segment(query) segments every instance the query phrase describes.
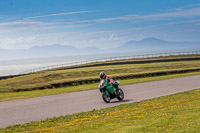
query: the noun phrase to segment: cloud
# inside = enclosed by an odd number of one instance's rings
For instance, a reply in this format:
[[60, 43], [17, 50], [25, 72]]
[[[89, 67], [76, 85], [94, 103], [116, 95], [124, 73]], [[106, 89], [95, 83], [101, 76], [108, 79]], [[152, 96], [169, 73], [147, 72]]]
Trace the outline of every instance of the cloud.
[[55, 30], [64, 29], [68, 29], [82, 27], [90, 26], [92, 24], [76, 24], [72, 25], [55, 25], [43, 27], [38, 27], [31, 29], [34, 30]]
[[67, 12], [63, 13], [51, 14], [40, 16], [27, 17], [26, 19], [30, 19], [39, 18], [47, 17], [56, 16], [66, 15], [77, 14], [88, 13], [93, 12], [95, 11], [79, 11], [75, 12]]
[[86, 31], [66, 32], [48, 32], [37, 34], [28, 34], [21, 36], [5, 36], [7, 37], [0, 36], [0, 49], [26, 49], [36, 45], [39, 46], [55, 44], [67, 45], [74, 46], [80, 48], [86, 47], [93, 46], [104, 49], [105, 48], [110, 48], [118, 46], [122, 44], [127, 41], [127, 38], [124, 38], [124, 36], [117, 33], [118, 31], [111, 33], [108, 31], [90, 32]]
[[195, 20], [183, 21], [174, 22], [171, 22], [164, 25], [174, 25], [187, 24], [191, 24], [189, 25], [193, 24], [200, 25], [200, 19]]
[[46, 22], [32, 21], [16, 21], [14, 22], [8, 22], [0, 23], [0, 33], [18, 32], [21, 31], [31, 31], [46, 30], [50, 30], [67, 29], [81, 27], [88, 26], [92, 24], [71, 24], [55, 23]]
[[0, 33], [10, 33], [8, 32], [14, 33], [12, 32], [27, 31], [36, 30], [38, 28], [50, 27], [56, 24], [54, 23], [49, 23], [34, 21], [15, 21], [13, 22], [8, 22], [0, 23]]
[[96, 22], [110, 21], [119, 20], [130, 20], [135, 17], [135, 18], [139, 16], [137, 15], [124, 15], [126, 16], [122, 16], [110, 18], [105, 18], [93, 20]]
[[0, 23], [0, 33], [16, 32], [21, 31], [28, 31], [45, 30], [50, 30], [65, 29], [81, 27], [88, 26], [92, 24], [83, 24], [67, 23], [69, 24], [62, 22], [53, 22], [55, 23], [49, 22], [42, 22], [34, 20], [30, 20], [30, 18], [39, 18], [53, 16], [59, 16], [64, 15], [77, 14], [93, 12], [95, 11], [78, 11], [76, 12], [69, 12], [53, 14], [50, 14], [42, 16], [37, 16], [25, 18], [22, 20], [10, 22], [4, 22]]
[[16, 21], [14, 22], [8, 22], [0, 23], [0, 27], [8, 28], [19, 27], [25, 27], [34, 26], [47, 25], [47, 23], [32, 21]]
[[110, 41], [114, 40], [118, 40], [119, 39], [117, 34], [111, 34], [109, 38]]
[[24, 36], [22, 37], [5, 37], [0, 39], [0, 48], [3, 49], [21, 49], [19, 48], [28, 47], [25, 45], [32, 43], [30, 42], [34, 42], [35, 38], [36, 40], [35, 36]]
[[[142, 13], [125, 15], [116, 17], [104, 18], [93, 19], [89, 20], [77, 21], [70, 21], [70, 23], [65, 21], [53, 22], [49, 21], [47, 22], [43, 22], [38, 20], [30, 19], [24, 19], [20, 21], [8, 22], [4, 22], [0, 23], [0, 48], [28, 48], [35, 45], [48, 45], [52, 44], [57, 43], [65, 45], [72, 45], [78, 47], [95, 46], [100, 48], [104, 48], [118, 46], [124, 43], [128, 40], [136, 40], [141, 39], [145, 37], [154, 36], [162, 37], [163, 33], [170, 35], [175, 38], [178, 34], [180, 39], [183, 34], [188, 35], [188, 32], [182, 33], [183, 29], [179, 29], [175, 27], [183, 28], [179, 25], [182, 24], [189, 23], [186, 25], [195, 24], [199, 24], [199, 21], [196, 21], [200, 14], [200, 8], [195, 7], [188, 9], [180, 8], [169, 10], [165, 10], [165, 12], [146, 14]], [[141, 26], [136, 27], [131, 25], [133, 27], [117, 29], [112, 30], [108, 28], [104, 31], [101, 31], [101, 29], [96, 29], [89, 28], [86, 30], [74, 30], [74, 32], [68, 32], [73, 28], [91, 26], [96, 26], [102, 22], [123, 21], [127, 22], [136, 23], [152, 21], [157, 21], [160, 20], [173, 20], [171, 21], [166, 21], [167, 26], [162, 23], [151, 24], [149, 25], [145, 23]], [[39, 18], [51, 16], [55, 16], [71, 14], [85, 13], [94, 12], [92, 11], [82, 11], [78, 12], [70, 12], [66, 13], [50, 14], [42, 16], [36, 16], [31, 18]], [[191, 19], [184, 19], [186, 18], [193, 18]], [[182, 19], [176, 19], [180, 17]], [[176, 34], [173, 32], [176, 31]]]
[[84, 23], [97, 22], [113, 21], [118, 20], [130, 20], [134, 18], [132, 17], [138, 17], [138, 15], [126, 15], [122, 16], [109, 18], [105, 18], [90, 20], [86, 20], [74, 22], [77, 23]]
[[161, 20], [163, 19], [180, 18], [186, 18], [199, 17], [200, 15], [200, 8], [195, 8], [187, 9], [178, 8], [174, 9], [168, 10], [168, 12], [157, 13], [144, 15], [133, 14], [121, 16], [108, 18], [103, 18], [91, 20], [76, 21], [79, 23], [83, 23], [100, 22], [117, 21], [121, 20], [122, 21], [133, 21], [137, 22], [146, 21]]
[[159, 20], [163, 18], [190, 18], [200, 16], [200, 8], [192, 8], [194, 9], [180, 10], [172, 12], [160, 13], [158, 13], [149, 15], [139, 16], [139, 18], [149, 20]]

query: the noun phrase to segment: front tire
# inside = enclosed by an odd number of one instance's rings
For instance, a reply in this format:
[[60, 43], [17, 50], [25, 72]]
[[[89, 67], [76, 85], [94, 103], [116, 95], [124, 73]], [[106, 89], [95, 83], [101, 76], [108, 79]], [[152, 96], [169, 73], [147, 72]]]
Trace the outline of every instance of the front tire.
[[120, 95], [116, 98], [120, 101], [124, 99], [124, 94], [121, 88], [119, 88], [118, 92], [119, 94]]
[[109, 93], [107, 94], [106, 94], [105, 90], [102, 94], [102, 97], [105, 102], [108, 103], [110, 102], [111, 98]]

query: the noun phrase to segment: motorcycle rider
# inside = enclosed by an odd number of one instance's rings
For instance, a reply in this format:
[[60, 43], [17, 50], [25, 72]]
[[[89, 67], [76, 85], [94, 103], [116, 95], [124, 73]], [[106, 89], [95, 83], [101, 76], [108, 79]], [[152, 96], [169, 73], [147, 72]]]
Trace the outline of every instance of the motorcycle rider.
[[103, 72], [100, 72], [99, 76], [100, 74], [100, 82], [103, 78], [104, 79], [109, 82], [107, 83], [109, 84], [113, 84], [113, 85], [116, 89], [116, 95], [118, 91], [118, 87], [117, 83], [115, 83], [113, 79], [108, 75], [106, 75], [106, 73], [102, 71]]
[[100, 82], [103, 78], [104, 79], [108, 80], [108, 82], [113, 82], [113, 79], [108, 75], [106, 75], [106, 73], [102, 71], [101, 73], [100, 71]]

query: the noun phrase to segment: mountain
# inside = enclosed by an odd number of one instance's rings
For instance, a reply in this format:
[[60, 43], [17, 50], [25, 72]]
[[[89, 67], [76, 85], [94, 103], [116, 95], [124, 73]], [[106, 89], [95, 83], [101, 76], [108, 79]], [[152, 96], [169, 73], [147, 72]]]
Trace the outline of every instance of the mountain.
[[95, 54], [100, 53], [100, 50], [98, 48], [94, 47], [78, 48], [71, 46], [65, 46], [57, 44], [52, 44], [54, 45], [36, 46], [32, 47], [26, 50], [0, 50], [0, 60], [14, 59], [35, 58], [53, 57], [64, 56], [85, 55], [88, 54]]
[[150, 38], [146, 38], [140, 41], [141, 42], [147, 43], [145, 42], [150, 43], [165, 43], [169, 41], [165, 41], [154, 37], [148, 37]]
[[66, 50], [70, 50], [68, 51], [73, 50], [74, 50], [78, 49], [72, 46], [65, 46], [57, 44], [53, 44], [53, 45], [40, 46], [36, 46], [32, 47], [29, 49], [27, 50], [34, 51], [45, 51], [43, 50], [47, 51], [51, 51], [54, 52], [52, 51]]
[[37, 53], [38, 58], [39, 57], [47, 57], [62, 56], [72, 55], [78, 52], [79, 50], [80, 49], [70, 46], [65, 46], [57, 44], [53, 44], [53, 45], [40, 46], [36, 46], [32, 47], [26, 51], [27, 55], [35, 57]]
[[41, 46], [35, 46], [30, 48], [26, 50], [6, 50], [0, 49], [0, 60], [16, 59], [33, 58], [56, 57], [65, 56], [88, 55], [93, 54], [101, 54], [110, 53], [108, 54], [117, 53], [126, 53], [130, 52], [132, 55], [132, 53], [137, 54], [143, 54], [155, 52], [181, 51], [192, 50], [200, 50], [200, 42], [173, 42], [167, 41], [152, 37], [148, 38], [146, 38], [142, 40], [138, 41], [129, 41], [122, 45], [118, 47], [110, 49], [104, 50], [99, 49], [95, 47], [78, 48], [71, 46], [65, 46], [58, 44], [49, 45]]
[[116, 48], [115, 47], [115, 51], [131, 52], [146, 51], [150, 51], [171, 50], [175, 50], [192, 49], [196, 49], [196, 48], [200, 49], [200, 42], [171, 42], [167, 41], [152, 37], [148, 38], [146, 38], [142, 40], [138, 41], [129, 41], [121, 46]]

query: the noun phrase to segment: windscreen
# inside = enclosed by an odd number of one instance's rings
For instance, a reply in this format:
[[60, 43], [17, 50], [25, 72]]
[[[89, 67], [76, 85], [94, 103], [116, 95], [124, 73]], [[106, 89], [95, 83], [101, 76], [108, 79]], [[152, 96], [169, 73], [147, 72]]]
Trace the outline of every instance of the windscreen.
[[98, 88], [101, 89], [102, 87], [105, 83], [105, 79], [104, 79], [102, 80], [101, 80]]

